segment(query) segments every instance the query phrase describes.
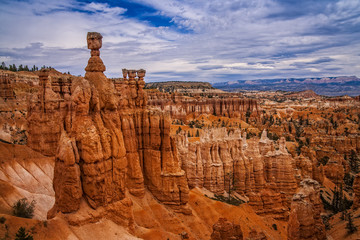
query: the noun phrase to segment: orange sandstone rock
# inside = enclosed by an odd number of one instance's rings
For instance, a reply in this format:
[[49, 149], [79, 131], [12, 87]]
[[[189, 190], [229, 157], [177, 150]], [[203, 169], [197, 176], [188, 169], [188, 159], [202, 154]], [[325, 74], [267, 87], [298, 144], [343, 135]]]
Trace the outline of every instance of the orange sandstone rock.
[[51, 83], [49, 77], [49, 69], [41, 69], [39, 75], [39, 84], [41, 88], [38, 95], [33, 95], [28, 106], [28, 112], [27, 116], [28, 126], [28, 138], [27, 145], [33, 149], [47, 156], [55, 156], [62, 129], [62, 122], [67, 106], [58, 94], [53, 91], [51, 87]]
[[[212, 129], [203, 131], [199, 142], [189, 142], [184, 132], [177, 135], [176, 140], [182, 163], [190, 187], [203, 187], [217, 194], [222, 194], [224, 191], [229, 192], [229, 187], [238, 193], [248, 197], [250, 205], [255, 209], [258, 214], [270, 215], [278, 219], [287, 219], [291, 199], [297, 188], [296, 173], [294, 169], [295, 161], [287, 151], [285, 147], [285, 140], [281, 138], [279, 151], [275, 151], [270, 140], [268, 139], [265, 132], [259, 144], [254, 138], [247, 142], [245, 132], [242, 137], [239, 131], [227, 132], [226, 128], [220, 129]], [[266, 144], [270, 146], [267, 149]]]
[[343, 180], [345, 172], [344, 174], [344, 171], [343, 166], [339, 164], [335, 161], [329, 161], [324, 167], [324, 172], [326, 177], [336, 184], [340, 184]]
[[202, 114], [212, 114], [217, 116], [232, 117], [230, 118], [240, 117], [245, 120], [245, 114], [249, 109], [255, 117], [259, 115], [259, 107], [257, 101], [253, 99], [240, 98], [238, 97], [234, 98], [233, 96], [221, 98], [207, 98], [191, 97], [175, 93], [172, 94], [155, 92], [149, 92], [148, 97], [148, 105], [158, 109], [160, 109], [163, 111], [168, 111], [173, 119], [180, 119], [185, 120], [188, 114], [192, 114], [196, 117]]
[[[85, 78], [77, 78], [72, 81], [70, 89], [67, 93], [54, 92], [46, 70], [42, 71], [40, 77], [41, 91], [29, 109], [29, 145], [35, 149], [50, 155], [56, 155], [54, 175], [55, 204], [48, 217], [54, 216], [59, 211], [65, 213], [76, 212], [80, 207], [81, 199], [85, 198], [87, 202], [92, 208], [97, 209], [104, 207], [108, 210], [119, 202], [127, 202], [126, 189], [132, 194], [143, 198], [146, 186], [158, 200], [172, 207], [177, 211], [190, 214], [186, 206], [189, 192], [185, 174], [181, 167], [175, 143], [170, 137], [170, 116], [159, 112], [146, 109], [146, 95], [143, 91], [145, 70], [124, 70], [124, 75], [129, 76], [129, 80], [123, 79], [121, 85], [127, 91], [119, 92], [114, 83], [103, 74], [105, 68], [100, 57], [101, 40], [102, 36], [98, 33], [89, 33], [87, 40], [91, 54], [86, 71]], [[114, 212], [123, 211], [119, 209], [115, 208]]]
[[301, 187], [298, 191], [294, 196], [292, 200], [291, 206], [291, 210], [288, 225], [288, 238], [293, 240], [302, 239], [302, 240], [309, 239], [314, 239], [321, 240], [326, 239], [325, 227], [321, 219], [320, 214], [322, 209], [322, 205], [320, 197], [320, 190], [319, 192], [320, 185], [315, 180], [309, 179], [304, 179], [300, 184]]
[[353, 185], [354, 195], [353, 205], [352, 208], [356, 209], [360, 207], [360, 173], [358, 173], [355, 178]]
[[240, 226], [232, 223], [230, 222], [225, 218], [219, 218], [218, 222], [216, 222], [213, 226], [213, 231], [211, 235], [211, 240], [241, 240], [243, 239], [243, 235]]

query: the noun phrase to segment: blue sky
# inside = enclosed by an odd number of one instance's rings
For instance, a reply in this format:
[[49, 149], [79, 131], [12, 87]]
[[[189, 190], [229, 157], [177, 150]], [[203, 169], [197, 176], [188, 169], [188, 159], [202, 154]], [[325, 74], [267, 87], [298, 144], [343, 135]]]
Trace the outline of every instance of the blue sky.
[[1, 7], [0, 12], [0, 62], [54, 67], [63, 72], [69, 71], [75, 75], [84, 75], [84, 69], [90, 55], [86, 45], [86, 35], [88, 31], [97, 31], [103, 35], [103, 46], [101, 50], [101, 56], [107, 68], [105, 74], [109, 77], [120, 77], [122, 68], [135, 69], [143, 68], [147, 70], [146, 81], [161, 81], [174, 80], [215, 82], [267, 78], [312, 77], [351, 75], [360, 76], [360, 0], [196, 0], [117, 0], [110, 1], [72, 0], [0, 0]]

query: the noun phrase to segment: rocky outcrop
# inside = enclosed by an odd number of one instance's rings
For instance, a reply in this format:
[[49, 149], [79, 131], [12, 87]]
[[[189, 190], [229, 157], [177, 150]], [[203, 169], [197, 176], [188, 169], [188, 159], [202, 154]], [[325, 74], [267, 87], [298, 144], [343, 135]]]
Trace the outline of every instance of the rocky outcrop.
[[[285, 148], [285, 139], [281, 138], [279, 141], [279, 150], [274, 150], [273, 142], [267, 139], [266, 132], [264, 131], [259, 144], [259, 150], [250, 152], [246, 150], [245, 155], [248, 156], [260, 156], [261, 160], [254, 161], [254, 172], [255, 184], [258, 183], [258, 187], [249, 195], [250, 203], [256, 210], [258, 214], [270, 215], [278, 219], [287, 219], [289, 209], [292, 195], [296, 192], [297, 184], [295, 177], [295, 172], [293, 167], [294, 163], [294, 160]], [[261, 151], [263, 155], [260, 154]]]
[[311, 144], [310, 146], [315, 148], [317, 152], [317, 154], [323, 155], [332, 156], [333, 153], [344, 155], [345, 154], [349, 155], [351, 153], [351, 149], [357, 152], [360, 151], [360, 137], [357, 133], [352, 135], [344, 136], [326, 135], [316, 136], [311, 140]]
[[47, 156], [54, 156], [56, 152], [61, 133], [63, 119], [66, 112], [67, 104], [59, 95], [52, 90], [51, 83], [49, 77], [49, 69], [42, 69], [39, 73], [39, 79], [40, 90], [38, 94], [34, 94], [30, 100], [27, 112], [28, 130], [28, 138], [27, 145], [33, 149]]
[[[142, 89], [144, 84], [143, 78], [145, 74], [145, 70], [123, 70], [124, 77], [129, 76], [129, 84], [125, 83], [122, 89], [116, 89], [112, 80], [107, 78], [103, 73], [105, 67], [100, 57], [100, 49], [102, 45], [102, 36], [98, 33], [89, 33], [87, 40], [91, 55], [86, 68], [85, 78], [76, 78], [71, 81], [71, 86], [67, 84], [54, 88], [47, 74], [47, 70], [42, 71], [40, 77], [41, 91], [29, 109], [29, 146], [48, 155], [55, 155], [54, 185], [55, 195], [55, 204], [48, 217], [54, 216], [57, 212], [70, 213], [79, 210], [83, 197], [94, 210], [103, 207], [109, 211], [113, 208], [117, 211], [123, 211], [116, 206], [125, 206], [124, 211], [131, 208], [131, 202], [126, 195], [127, 190], [133, 195], [140, 197], [144, 196], [145, 186], [161, 202], [170, 206], [176, 211], [191, 213], [185, 208], [188, 200], [188, 189], [185, 174], [181, 169], [175, 144], [170, 137], [170, 119], [169, 115], [156, 111], [146, 109], [146, 95]], [[116, 203], [130, 201], [130, 205]]]
[[0, 72], [0, 97], [4, 99], [14, 99], [15, 97], [14, 91], [12, 86], [10, 78], [9, 73], [5, 72]]
[[259, 232], [254, 229], [250, 232], [248, 239], [247, 237], [246, 240], [266, 240], [268, 239], [264, 233], [265, 232], [261, 231]]
[[329, 161], [324, 167], [324, 172], [326, 177], [336, 184], [339, 184], [343, 182], [344, 176], [345, 175], [343, 166], [336, 161]]
[[237, 97], [218, 98], [214, 98], [192, 97], [183, 95], [179, 93], [173, 93], [173, 94], [154, 92], [148, 92], [148, 104], [154, 108], [169, 112], [173, 119], [178, 119], [185, 120], [187, 115], [191, 113], [196, 117], [202, 114], [212, 114], [216, 116], [221, 116], [235, 118], [240, 118], [245, 119], [245, 115], [247, 111], [253, 116], [255, 117], [259, 115], [259, 108], [258, 104], [256, 100], [244, 98]]
[[360, 207], [360, 173], [358, 173], [355, 178], [353, 185], [354, 196], [353, 203], [352, 209], [356, 209]]
[[21, 83], [19, 84], [24, 84], [24, 83], [31, 86], [35, 86], [38, 85], [39, 79], [39, 77], [35, 74], [37, 73], [25, 71], [15, 72], [4, 70], [0, 70], [0, 82], [5, 83], [16, 84]]
[[268, 139], [265, 130], [260, 141], [252, 139], [247, 142], [245, 132], [242, 137], [239, 130], [232, 131], [228, 132], [225, 127], [219, 129], [210, 129], [203, 131], [199, 142], [190, 142], [184, 132], [177, 135], [176, 140], [182, 165], [185, 171], [190, 188], [199, 187], [203, 187], [214, 193], [219, 194], [235, 190], [239, 194], [247, 196], [249, 203], [255, 210], [259, 214], [270, 215], [278, 219], [286, 219], [292, 197], [296, 190], [297, 186], [297, 182], [295, 177], [294, 160], [285, 148], [285, 141], [282, 137], [279, 144], [279, 150], [275, 150], [273, 142]]
[[306, 178], [310, 178], [315, 180], [319, 183], [322, 184], [324, 180], [325, 175], [323, 165], [319, 163], [316, 156], [316, 152], [312, 149], [308, 147], [302, 147], [301, 149], [301, 153], [299, 156], [295, 157], [295, 164], [296, 170], [297, 168], [299, 172], [298, 175], [298, 182], [299, 184], [301, 180]]
[[300, 239], [302, 240], [311, 239], [322, 240], [326, 239], [325, 227], [322, 221], [320, 214], [322, 210], [322, 205], [320, 197], [320, 186], [318, 182], [314, 180], [310, 179], [304, 179], [300, 184], [300, 188], [297, 192], [293, 197], [291, 205], [291, 210], [288, 225], [288, 238], [294, 240]]
[[216, 222], [213, 226], [213, 231], [211, 235], [211, 240], [242, 240], [243, 238], [243, 234], [239, 225], [234, 224], [230, 222], [225, 218], [219, 218], [218, 222]]

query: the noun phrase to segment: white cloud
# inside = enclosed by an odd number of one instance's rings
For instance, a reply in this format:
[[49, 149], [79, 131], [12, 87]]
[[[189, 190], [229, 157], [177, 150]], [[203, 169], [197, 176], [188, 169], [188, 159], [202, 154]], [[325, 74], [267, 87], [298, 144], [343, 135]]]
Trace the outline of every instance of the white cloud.
[[[157, 10], [154, 16], [159, 15], [172, 19], [173, 26], [154, 27], [150, 22], [138, 20], [136, 16], [127, 17], [128, 9], [104, 3], [93, 2], [85, 4], [72, 0], [57, 1], [53, 0], [29, 0], [27, 1], [4, 1], [2, 5], [3, 11], [0, 15], [0, 31], [3, 35], [0, 39], [0, 59], [5, 59], [8, 64], [13, 61], [17, 64], [34, 61], [28, 64], [49, 65], [77, 74], [83, 74], [89, 53], [86, 47], [86, 32], [91, 31], [101, 32], [104, 37], [101, 55], [108, 69], [106, 73], [110, 76], [119, 76], [122, 68], [148, 68], [147, 80], [153, 80], [174, 78], [180, 80], [182, 76], [188, 80], [220, 81], [227, 74], [234, 79], [244, 78], [309, 76], [316, 75], [360, 75], [359, 62], [360, 37], [358, 31], [350, 31], [359, 25], [359, 1], [344, 0], [336, 2], [331, 1], [322, 9], [294, 17], [291, 13], [287, 13], [286, 5], [274, 0], [200, 0], [196, 1], [188, 0], [181, 1], [171, 0], [134, 0]], [[331, 56], [335, 61], [322, 63], [315, 66], [305, 66], [296, 69], [292, 64]], [[274, 63], [261, 63], [270, 60]], [[34, 43], [42, 43], [35, 47]]]

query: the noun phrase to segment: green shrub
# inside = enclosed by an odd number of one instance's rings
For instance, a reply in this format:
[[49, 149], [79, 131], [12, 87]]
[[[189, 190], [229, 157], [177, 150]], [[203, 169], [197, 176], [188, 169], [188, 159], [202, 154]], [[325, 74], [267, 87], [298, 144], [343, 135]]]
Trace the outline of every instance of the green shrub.
[[272, 224], [273, 229], [276, 230], [277, 230], [277, 225], [276, 224]]
[[34, 215], [35, 202], [34, 200], [30, 203], [28, 202], [26, 198], [25, 198], [18, 200], [12, 207], [14, 216], [25, 218], [32, 218]]

